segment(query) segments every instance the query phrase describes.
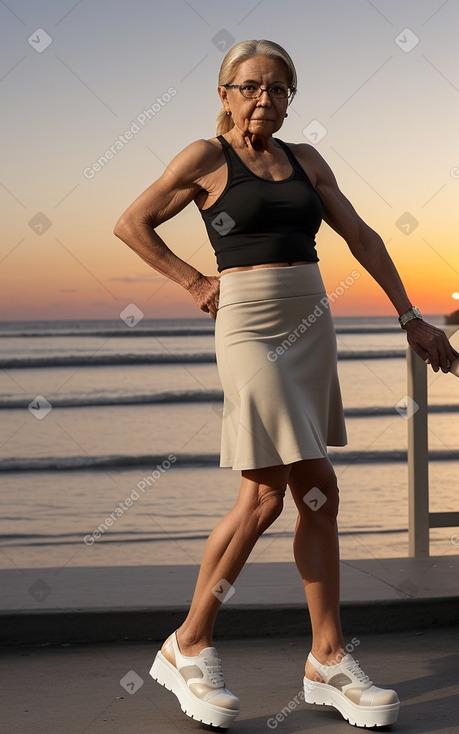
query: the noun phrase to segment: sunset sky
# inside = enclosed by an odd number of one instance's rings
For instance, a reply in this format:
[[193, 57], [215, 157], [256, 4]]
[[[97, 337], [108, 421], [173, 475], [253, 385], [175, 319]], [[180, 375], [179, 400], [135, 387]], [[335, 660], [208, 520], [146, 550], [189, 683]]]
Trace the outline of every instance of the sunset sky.
[[[163, 172], [168, 161], [193, 140], [215, 136], [215, 118], [220, 106], [216, 90], [218, 71], [225, 51], [237, 41], [266, 37], [285, 46], [297, 66], [299, 92], [277, 137], [290, 142], [311, 142], [307, 132], [319, 123], [327, 132], [315, 145], [334, 170], [341, 188], [367, 223], [380, 233], [402, 276], [412, 302], [426, 313], [448, 313], [459, 307], [451, 293], [459, 291], [458, 205], [459, 193], [459, 69], [457, 45], [459, 3], [452, 0], [240, 0], [186, 0], [110, 2], [109, 0], [0, 1], [0, 104], [2, 108], [0, 198], [2, 217], [0, 301], [2, 320], [118, 318], [126, 304], [135, 303], [148, 318], [200, 316], [188, 293], [158, 275], [112, 234], [118, 215]], [[216, 262], [199, 213], [193, 203], [158, 231], [176, 254], [207, 274], [216, 274]], [[320, 266], [329, 293], [358, 266], [344, 241], [323, 224], [317, 238]], [[365, 273], [333, 304], [334, 315], [394, 314], [387, 297]], [[98, 171], [92, 167], [128, 130], [134, 130]]]

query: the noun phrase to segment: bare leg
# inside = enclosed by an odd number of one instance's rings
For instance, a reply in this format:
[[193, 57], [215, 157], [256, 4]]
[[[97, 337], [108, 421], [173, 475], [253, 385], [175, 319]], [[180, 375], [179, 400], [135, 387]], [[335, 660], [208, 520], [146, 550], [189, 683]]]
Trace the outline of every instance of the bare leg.
[[[292, 465], [289, 480], [289, 485], [299, 512], [294, 536], [294, 553], [296, 564], [301, 575], [307, 599], [313, 633], [312, 654], [322, 663], [333, 660], [339, 662], [344, 646], [340, 617], [339, 547], [336, 517], [339, 503], [336, 476], [328, 458], [298, 462]], [[315, 486], [327, 499], [320, 507], [304, 497]], [[306, 667], [306, 675], [312, 679], [315, 677], [315, 670], [308, 661]]]
[[235, 581], [257, 540], [266, 528], [270, 526], [282, 511], [284, 497], [290, 466], [279, 466], [242, 472], [242, 480], [237, 500], [234, 506], [213, 530], [207, 541], [191, 606], [186, 619], [177, 631], [177, 639], [182, 654], [188, 656], [198, 655], [201, 650], [212, 645], [212, 636], [216, 615], [222, 602], [211, 591], [222, 579], [231, 584]]

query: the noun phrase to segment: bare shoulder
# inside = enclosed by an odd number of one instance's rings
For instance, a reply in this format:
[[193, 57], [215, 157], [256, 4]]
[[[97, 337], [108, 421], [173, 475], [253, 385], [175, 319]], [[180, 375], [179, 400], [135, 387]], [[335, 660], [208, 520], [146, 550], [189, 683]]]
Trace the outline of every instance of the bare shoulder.
[[222, 157], [222, 148], [216, 137], [208, 140], [204, 139], [199, 139], [191, 143], [175, 156], [166, 168], [165, 173], [177, 177], [190, 183], [199, 181], [206, 174], [215, 169]]
[[292, 143], [288, 142], [287, 144], [296, 158], [307, 174], [312, 184], [315, 188], [321, 184], [334, 182], [334, 177], [331, 168], [314, 146], [307, 143]]

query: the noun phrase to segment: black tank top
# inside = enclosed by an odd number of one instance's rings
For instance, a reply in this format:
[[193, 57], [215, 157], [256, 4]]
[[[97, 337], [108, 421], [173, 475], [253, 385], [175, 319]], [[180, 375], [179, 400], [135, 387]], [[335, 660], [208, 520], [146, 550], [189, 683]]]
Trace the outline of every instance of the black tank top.
[[225, 188], [213, 206], [201, 211], [211, 244], [215, 252], [219, 272], [227, 268], [278, 262], [308, 261], [318, 262], [314, 239], [322, 220], [322, 207], [321, 202], [305, 172], [289, 148], [283, 141], [276, 139], [286, 153], [293, 169], [289, 178], [279, 181], [273, 181], [257, 176], [243, 162], [221, 134], [218, 138], [222, 145], [228, 168], [228, 176]]

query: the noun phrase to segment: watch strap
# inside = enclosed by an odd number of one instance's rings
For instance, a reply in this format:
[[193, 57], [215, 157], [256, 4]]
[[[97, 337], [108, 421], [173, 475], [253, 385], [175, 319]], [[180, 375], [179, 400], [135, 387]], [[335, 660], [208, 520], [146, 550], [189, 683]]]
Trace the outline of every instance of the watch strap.
[[408, 311], [398, 317], [399, 322], [401, 327], [404, 328], [406, 324], [410, 321], [414, 319], [418, 319], [422, 320], [422, 315], [420, 311], [417, 307], [411, 307]]

